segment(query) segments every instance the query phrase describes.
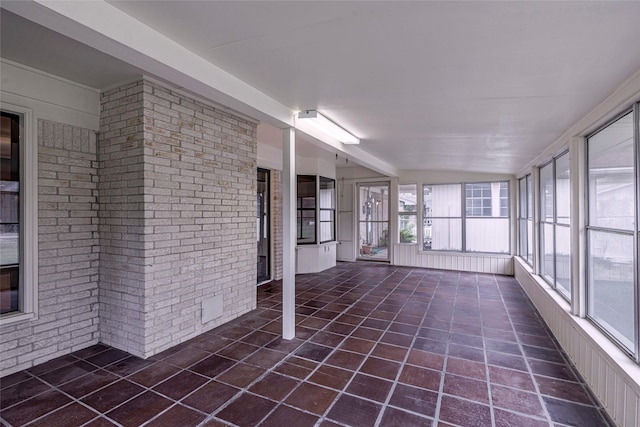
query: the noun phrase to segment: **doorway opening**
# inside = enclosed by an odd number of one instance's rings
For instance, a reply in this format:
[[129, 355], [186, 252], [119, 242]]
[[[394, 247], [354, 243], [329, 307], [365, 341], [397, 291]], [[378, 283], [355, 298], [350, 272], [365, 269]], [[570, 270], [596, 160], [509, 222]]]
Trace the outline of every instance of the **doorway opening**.
[[357, 259], [362, 260], [366, 260], [387, 262], [390, 260], [389, 251], [389, 187], [389, 183], [377, 183], [375, 184], [358, 184], [359, 203], [358, 238], [359, 243]]
[[257, 172], [257, 283], [259, 284], [267, 282], [271, 280], [270, 269], [270, 203], [270, 174], [269, 170], [259, 168]]

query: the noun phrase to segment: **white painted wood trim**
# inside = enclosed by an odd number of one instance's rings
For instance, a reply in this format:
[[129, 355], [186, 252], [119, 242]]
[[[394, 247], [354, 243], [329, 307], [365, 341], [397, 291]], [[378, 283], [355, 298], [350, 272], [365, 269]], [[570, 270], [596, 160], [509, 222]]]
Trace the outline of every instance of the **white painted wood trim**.
[[21, 105], [32, 109], [36, 114], [35, 119], [42, 119], [97, 131], [99, 127], [100, 103], [100, 93], [95, 90], [14, 62], [0, 59], [0, 73], [2, 80], [0, 96], [3, 104]]
[[296, 259], [296, 187], [295, 130], [287, 127], [283, 132], [283, 236], [283, 277], [282, 281], [283, 295], [283, 338], [289, 340], [295, 338], [295, 281]]

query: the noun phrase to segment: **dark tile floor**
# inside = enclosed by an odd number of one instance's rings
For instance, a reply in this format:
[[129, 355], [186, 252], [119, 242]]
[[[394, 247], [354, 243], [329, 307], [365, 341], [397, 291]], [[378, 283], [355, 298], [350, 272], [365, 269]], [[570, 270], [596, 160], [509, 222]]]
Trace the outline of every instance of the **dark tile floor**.
[[610, 425], [513, 277], [400, 267], [363, 263], [342, 263], [329, 271], [297, 277], [297, 338], [288, 342], [280, 338], [281, 285], [277, 282], [259, 287], [257, 310], [145, 361], [104, 345], [97, 345], [1, 379], [0, 416], [4, 424], [14, 426], [199, 426], [339, 426], [606, 426]]

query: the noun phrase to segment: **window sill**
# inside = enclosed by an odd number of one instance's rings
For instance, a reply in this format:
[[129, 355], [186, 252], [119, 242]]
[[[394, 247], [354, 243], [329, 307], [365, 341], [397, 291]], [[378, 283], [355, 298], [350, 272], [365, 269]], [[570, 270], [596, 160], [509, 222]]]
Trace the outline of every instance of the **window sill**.
[[17, 323], [33, 320], [36, 318], [35, 313], [25, 313], [17, 312], [15, 313], [8, 313], [0, 317], [0, 326], [4, 326], [12, 324]]
[[452, 255], [466, 257], [492, 257], [490, 258], [502, 257], [506, 259], [510, 259], [514, 257], [510, 254], [506, 253], [476, 252], [465, 252], [457, 251], [435, 250], [419, 250], [418, 253], [422, 255], [430, 254], [437, 255]]
[[296, 245], [296, 249], [303, 248], [317, 248], [325, 246], [337, 246], [339, 242], [335, 241], [327, 241], [329, 242], [318, 243], [298, 244]]

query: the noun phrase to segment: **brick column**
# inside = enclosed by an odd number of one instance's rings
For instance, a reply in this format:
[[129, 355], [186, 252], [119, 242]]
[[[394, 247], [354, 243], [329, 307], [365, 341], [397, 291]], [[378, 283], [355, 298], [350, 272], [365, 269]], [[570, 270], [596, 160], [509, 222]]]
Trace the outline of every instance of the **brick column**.
[[[101, 301], [104, 343], [147, 357], [254, 309], [256, 302], [255, 174], [257, 150], [256, 123], [174, 92], [154, 82], [144, 80], [104, 94], [100, 144], [101, 188], [101, 220], [104, 254], [101, 260]], [[206, 318], [201, 317], [204, 308], [207, 312]]]

